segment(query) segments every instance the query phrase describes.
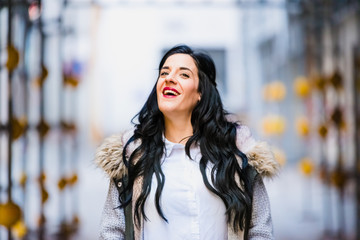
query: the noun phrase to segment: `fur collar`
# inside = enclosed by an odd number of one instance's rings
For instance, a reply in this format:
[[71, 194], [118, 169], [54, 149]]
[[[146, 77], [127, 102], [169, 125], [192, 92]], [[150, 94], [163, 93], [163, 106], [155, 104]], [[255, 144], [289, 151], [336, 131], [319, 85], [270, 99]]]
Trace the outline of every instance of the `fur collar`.
[[256, 169], [259, 174], [263, 177], [271, 178], [278, 175], [279, 169], [280, 171], [280, 166], [278, 162], [276, 161], [272, 152], [269, 145], [265, 142], [256, 142], [254, 146], [247, 152], [245, 152], [248, 158], [248, 163]]
[[[107, 175], [111, 178], [115, 178], [119, 179], [125, 174], [127, 174], [127, 170], [122, 160], [122, 152], [124, 145], [132, 135], [134, 131], [127, 131], [127, 132], [117, 135], [112, 136], [105, 139], [101, 146], [97, 149], [95, 159], [95, 164], [106, 172]], [[279, 164], [275, 159], [271, 150], [269, 146], [266, 142], [254, 142], [253, 146], [248, 150], [244, 152], [248, 158], [249, 164], [253, 166], [262, 177], [266, 177], [271, 178], [277, 175], [279, 171]], [[139, 146], [139, 142], [136, 142], [129, 145], [128, 149], [130, 153]]]
[[[102, 143], [97, 149], [95, 157], [95, 164], [100, 168], [104, 170], [107, 175], [111, 178], [120, 179], [123, 175], [127, 174], [127, 169], [122, 160], [123, 147], [129, 139], [133, 134], [133, 131], [128, 131], [118, 135], [114, 135], [107, 138]], [[138, 141], [129, 145], [128, 149], [130, 152], [136, 149], [139, 145]]]

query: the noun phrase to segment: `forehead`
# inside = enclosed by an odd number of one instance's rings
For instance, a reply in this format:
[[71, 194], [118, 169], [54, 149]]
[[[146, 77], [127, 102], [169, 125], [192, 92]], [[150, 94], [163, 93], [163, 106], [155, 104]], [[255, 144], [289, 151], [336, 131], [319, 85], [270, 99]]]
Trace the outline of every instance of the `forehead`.
[[179, 53], [180, 54], [174, 54], [168, 57], [165, 62], [163, 66], [164, 67], [169, 67], [176, 68], [185, 67], [190, 69], [191, 70], [197, 70], [197, 67], [194, 60], [191, 56], [187, 54], [183, 54]]

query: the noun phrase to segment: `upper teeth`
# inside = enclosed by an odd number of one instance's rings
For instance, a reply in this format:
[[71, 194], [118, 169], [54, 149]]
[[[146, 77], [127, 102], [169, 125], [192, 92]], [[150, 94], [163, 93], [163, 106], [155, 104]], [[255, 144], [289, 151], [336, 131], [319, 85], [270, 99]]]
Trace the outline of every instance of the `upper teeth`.
[[178, 95], [178, 93], [172, 90], [165, 90], [164, 93], [165, 95], [169, 94]]

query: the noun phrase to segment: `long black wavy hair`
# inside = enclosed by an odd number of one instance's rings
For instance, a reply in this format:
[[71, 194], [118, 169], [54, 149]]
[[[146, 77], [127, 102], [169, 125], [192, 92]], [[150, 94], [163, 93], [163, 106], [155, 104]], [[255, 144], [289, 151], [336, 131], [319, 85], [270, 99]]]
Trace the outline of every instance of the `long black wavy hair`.
[[[227, 113], [224, 109], [216, 85], [216, 69], [213, 61], [206, 53], [195, 51], [185, 45], [181, 45], [172, 48], [164, 55], [159, 65], [159, 72], [168, 57], [174, 54], [188, 54], [193, 58], [198, 69], [199, 85], [198, 90], [201, 95], [201, 99], [192, 111], [191, 122], [193, 129], [193, 134], [186, 143], [185, 148], [186, 154], [191, 158], [189, 149], [192, 144], [198, 144], [202, 155], [199, 166], [205, 186], [212, 192], [222, 199], [226, 208], [227, 221], [232, 224], [234, 231], [245, 230], [246, 235], [251, 216], [252, 194], [252, 186], [247, 175], [250, 167], [245, 154], [240, 151], [236, 145], [236, 131], [238, 124], [227, 120]], [[133, 135], [124, 146], [123, 155], [123, 160], [128, 169], [128, 183], [123, 192], [120, 193], [120, 199], [123, 199], [121, 207], [131, 204], [132, 194], [125, 194], [132, 191], [135, 179], [143, 175], [143, 184], [141, 193], [135, 204], [135, 214], [134, 218], [135, 224], [140, 224], [140, 213], [147, 220], [144, 209], [145, 202], [151, 190], [152, 177], [156, 177], [157, 185], [155, 196], [155, 205], [160, 216], [167, 221], [160, 205], [160, 199], [165, 180], [165, 176], [161, 168], [161, 159], [165, 150], [165, 144], [163, 140], [164, 126], [164, 120], [163, 115], [158, 106], [157, 99], [156, 82], [146, 102], [139, 113], [134, 117], [138, 118]], [[140, 140], [141, 144], [127, 157], [126, 151], [129, 144], [136, 140]], [[210, 180], [206, 174], [206, 167], [210, 161], [213, 165]], [[237, 162], [239, 157], [242, 161], [242, 166]], [[141, 156], [138, 161], [134, 162], [137, 156]]]

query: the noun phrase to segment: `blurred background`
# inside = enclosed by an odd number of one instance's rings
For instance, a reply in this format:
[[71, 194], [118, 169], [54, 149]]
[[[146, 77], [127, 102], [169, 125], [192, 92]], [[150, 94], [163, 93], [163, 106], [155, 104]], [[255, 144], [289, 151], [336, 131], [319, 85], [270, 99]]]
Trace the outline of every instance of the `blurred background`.
[[140, 110], [156, 80], [158, 64], [163, 53], [174, 45], [182, 43], [205, 50], [214, 58], [218, 72], [217, 81], [226, 109], [251, 128], [255, 138], [268, 141], [283, 169], [278, 177], [266, 183], [271, 203], [275, 237], [280, 240], [315, 239], [360, 239], [360, 27], [360, 1], [355, 0], [39, 0], [0, 0], [0, 239], [97, 239], [101, 214], [107, 192], [108, 180], [104, 173], [93, 165], [95, 150], [104, 137], [123, 131], [131, 126], [130, 120]]

